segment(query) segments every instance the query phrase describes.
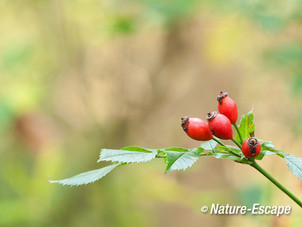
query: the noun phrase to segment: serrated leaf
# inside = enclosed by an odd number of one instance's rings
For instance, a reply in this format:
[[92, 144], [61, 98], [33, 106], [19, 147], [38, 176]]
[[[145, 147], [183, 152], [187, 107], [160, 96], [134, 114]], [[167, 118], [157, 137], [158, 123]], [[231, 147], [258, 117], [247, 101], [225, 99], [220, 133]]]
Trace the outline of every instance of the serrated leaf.
[[131, 146], [133, 147], [127, 147], [120, 149], [102, 149], [100, 155], [98, 162], [103, 161], [110, 161], [124, 163], [133, 163], [146, 162], [151, 160], [156, 157], [157, 151], [158, 150], [152, 149], [147, 149], [139, 147], [135, 147]]
[[200, 145], [202, 146], [199, 146], [205, 150], [212, 150], [217, 146], [217, 142], [214, 140], [210, 140], [206, 142]]
[[166, 160], [167, 165], [165, 173], [175, 170], [185, 170], [193, 165], [200, 156], [200, 149], [193, 149], [186, 152], [181, 151], [165, 150], [165, 154], [167, 155]]
[[290, 171], [302, 181], [302, 159], [298, 157], [292, 156], [294, 155], [284, 154], [284, 157]]
[[[243, 115], [239, 123], [238, 127], [243, 140], [244, 141], [252, 136], [253, 136], [255, 130], [254, 119], [253, 112], [253, 108], [251, 111], [246, 114]], [[236, 140], [239, 141], [240, 141], [240, 139], [237, 130], [236, 132]]]
[[58, 183], [64, 185], [76, 186], [83, 185], [94, 182], [100, 179], [106, 175], [118, 166], [121, 164], [114, 164], [102, 168], [86, 172], [82, 173], [67, 179], [53, 181], [50, 179], [48, 180], [52, 183]]

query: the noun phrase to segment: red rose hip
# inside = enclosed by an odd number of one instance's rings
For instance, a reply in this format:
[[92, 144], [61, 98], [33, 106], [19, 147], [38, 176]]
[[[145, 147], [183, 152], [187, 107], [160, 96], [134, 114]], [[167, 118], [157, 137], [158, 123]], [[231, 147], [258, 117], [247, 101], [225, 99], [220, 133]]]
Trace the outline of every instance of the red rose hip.
[[242, 145], [242, 151], [245, 157], [250, 158], [254, 158], [258, 156], [261, 150], [261, 146], [257, 139], [252, 137], [247, 139], [246, 139]]
[[221, 91], [217, 98], [218, 104], [218, 112], [224, 115], [230, 120], [232, 124], [235, 124], [237, 120], [238, 116], [238, 112], [237, 105], [234, 100], [233, 100], [229, 97], [227, 92], [223, 92]]
[[195, 140], [202, 141], [212, 140], [213, 136], [207, 123], [203, 120], [199, 118], [191, 118], [188, 116], [186, 116], [182, 118], [181, 117], [182, 123], [181, 125], [183, 129], [187, 134], [188, 136]]
[[221, 139], [232, 139], [233, 137], [232, 125], [229, 119], [225, 116], [221, 114], [217, 114], [217, 112], [210, 112], [207, 117], [208, 123], [208, 124], [213, 135]]

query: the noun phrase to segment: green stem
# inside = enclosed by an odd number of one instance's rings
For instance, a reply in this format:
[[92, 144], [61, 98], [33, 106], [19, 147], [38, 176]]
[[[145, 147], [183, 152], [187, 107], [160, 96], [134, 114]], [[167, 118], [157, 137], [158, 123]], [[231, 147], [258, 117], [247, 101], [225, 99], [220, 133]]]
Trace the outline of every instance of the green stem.
[[[227, 146], [220, 141], [217, 137], [213, 136], [213, 140], [220, 144], [222, 146], [226, 147], [227, 149]], [[231, 153], [236, 156], [241, 157], [240, 155], [236, 153], [229, 149], [228, 149], [230, 153]]]
[[236, 123], [233, 124], [233, 125], [235, 128], [239, 136], [241, 144], [244, 142], [242, 138], [241, 134], [238, 127]]
[[284, 158], [284, 154], [279, 152], [278, 150], [274, 149], [274, 151], [276, 154], [277, 155], [283, 158]]
[[159, 158], [166, 158], [166, 156], [164, 155], [157, 155], [154, 157]]
[[232, 140], [239, 148], [240, 150], [241, 148], [241, 144], [236, 140], [232, 138]]
[[292, 193], [280, 183], [275, 179], [267, 172], [260, 166], [254, 161], [251, 165], [253, 167], [257, 170], [269, 180], [281, 190], [286, 194], [301, 207], [302, 207], [302, 201], [300, 200]]
[[222, 146], [226, 147], [226, 145], [221, 142], [217, 137], [213, 136], [213, 138], [211, 138]]

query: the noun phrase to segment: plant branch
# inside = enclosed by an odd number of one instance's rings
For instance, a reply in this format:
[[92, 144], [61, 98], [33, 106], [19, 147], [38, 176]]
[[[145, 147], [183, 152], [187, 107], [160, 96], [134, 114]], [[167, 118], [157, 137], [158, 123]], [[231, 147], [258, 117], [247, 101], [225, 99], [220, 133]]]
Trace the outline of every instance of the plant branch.
[[235, 128], [239, 136], [241, 144], [244, 142], [242, 138], [241, 132], [240, 131], [236, 123], [233, 124], [233, 125]]
[[275, 179], [267, 172], [260, 166], [254, 161], [252, 165], [251, 163], [251, 166], [261, 173], [263, 175], [275, 185], [286, 194], [301, 207], [302, 207], [302, 201], [300, 200], [292, 193], [280, 183]]
[[241, 155], [240, 155], [235, 152], [234, 152], [230, 149], [216, 137], [214, 136], [213, 135], [213, 140], [220, 144], [222, 146], [227, 148], [230, 153], [236, 156], [241, 157]]
[[239, 147], [240, 150], [241, 148], [241, 144], [236, 140], [232, 138], [231, 140]]
[[157, 155], [154, 157], [159, 158], [166, 158], [166, 156], [164, 155]]
[[283, 152], [281, 153], [277, 150], [275, 148], [276, 155], [280, 156], [280, 157], [284, 158], [284, 156]]
[[213, 136], [213, 138], [212, 139], [222, 146], [226, 147], [226, 145], [220, 141], [217, 137]]

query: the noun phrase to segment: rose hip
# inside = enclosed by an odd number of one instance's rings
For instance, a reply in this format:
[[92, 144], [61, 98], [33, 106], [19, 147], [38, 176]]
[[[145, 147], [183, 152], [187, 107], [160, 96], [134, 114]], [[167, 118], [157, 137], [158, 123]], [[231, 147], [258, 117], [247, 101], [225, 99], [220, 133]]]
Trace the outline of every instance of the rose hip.
[[218, 104], [218, 112], [224, 115], [230, 120], [232, 124], [235, 124], [237, 120], [238, 116], [238, 112], [237, 105], [234, 100], [233, 100], [229, 97], [227, 92], [223, 92], [221, 91], [217, 98]]
[[213, 135], [221, 139], [232, 139], [233, 136], [232, 125], [229, 119], [225, 116], [221, 114], [217, 114], [217, 112], [210, 112], [207, 117], [208, 123], [208, 124]]
[[207, 123], [203, 120], [199, 118], [191, 118], [188, 116], [186, 116], [182, 118], [181, 117], [182, 123], [181, 125], [183, 129], [187, 134], [188, 136], [195, 140], [202, 141], [212, 140], [213, 136]]

